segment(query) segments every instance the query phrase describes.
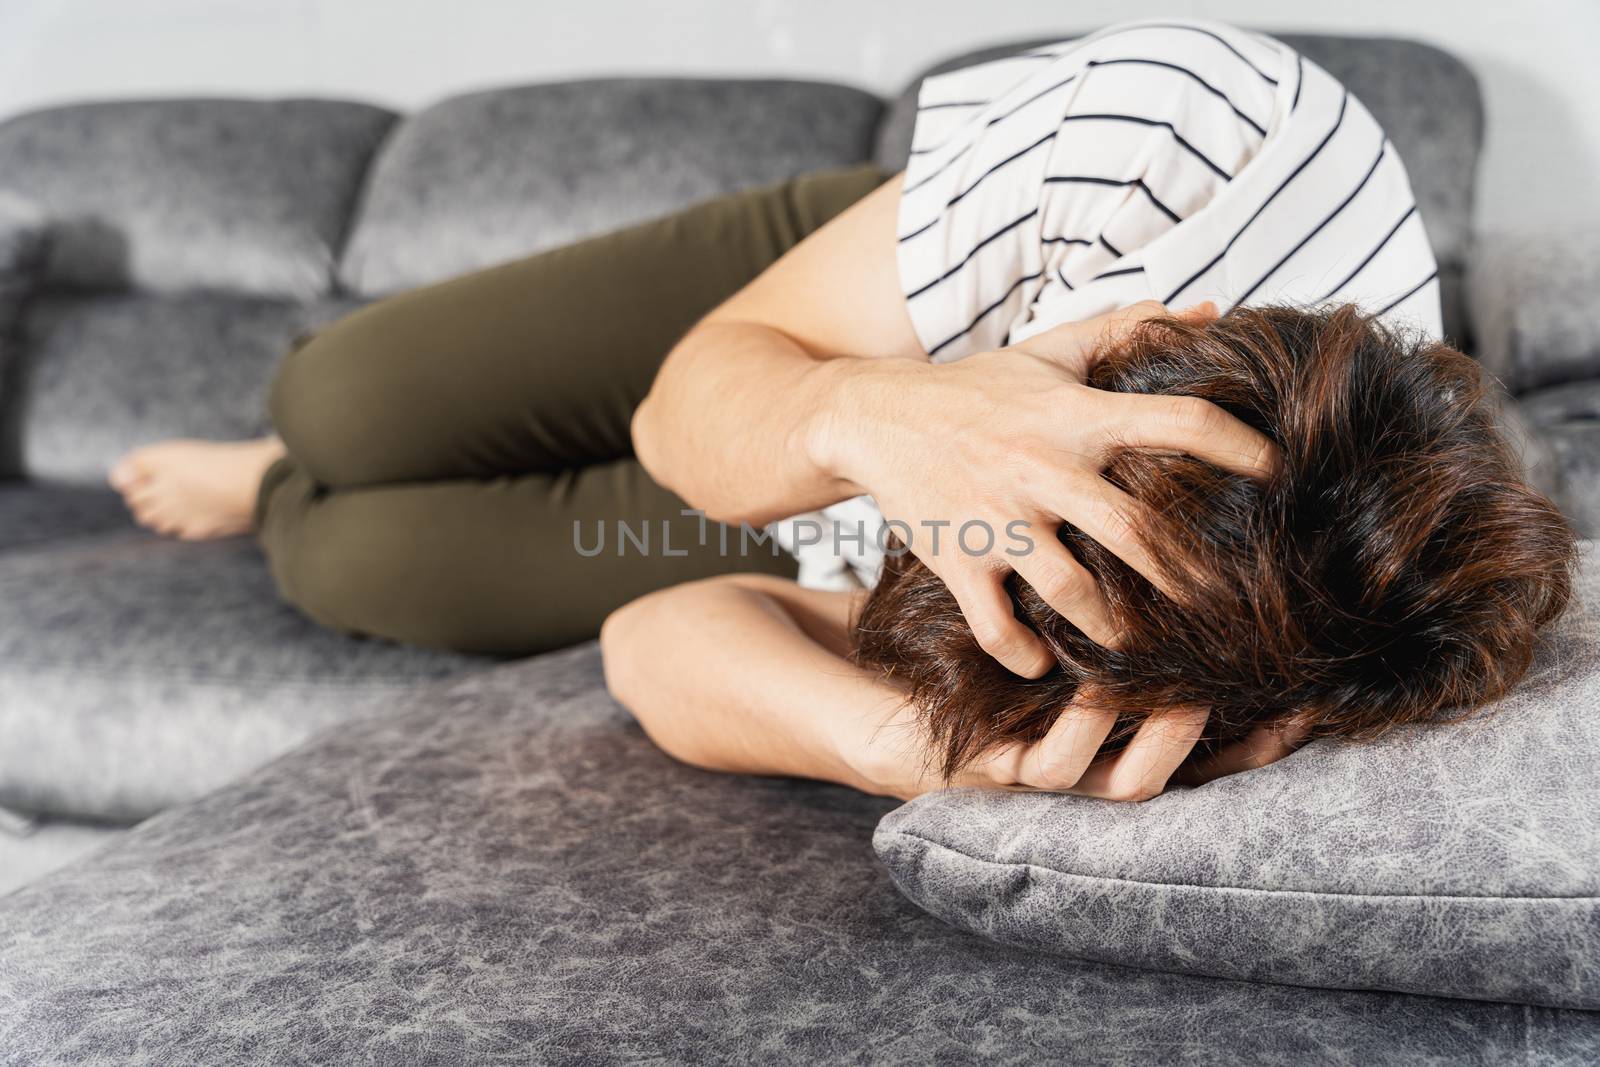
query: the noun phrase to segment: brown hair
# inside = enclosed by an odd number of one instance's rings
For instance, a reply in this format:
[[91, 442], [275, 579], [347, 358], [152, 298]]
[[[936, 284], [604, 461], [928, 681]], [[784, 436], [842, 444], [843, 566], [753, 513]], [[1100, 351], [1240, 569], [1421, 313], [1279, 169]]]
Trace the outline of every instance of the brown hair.
[[1172, 600], [1070, 524], [1059, 538], [1096, 579], [1124, 638], [1115, 652], [1093, 643], [1014, 575], [1010, 587], [1017, 615], [1041, 635], [1060, 667], [1037, 681], [1014, 676], [979, 647], [944, 584], [909, 552], [891, 559], [853, 626], [854, 661], [887, 672], [905, 686], [948, 777], [997, 743], [1038, 741], [1080, 688], [1120, 717], [1113, 745], [1159, 708], [1210, 707], [1209, 744], [1240, 738], [1259, 723], [1283, 723], [1317, 736], [1373, 737], [1397, 725], [1463, 713], [1506, 692], [1529, 668], [1538, 629], [1559, 615], [1569, 598], [1576, 545], [1571, 530], [1551, 502], [1526, 484], [1517, 458], [1499, 431], [1478, 364], [1455, 349], [1393, 332], [1349, 305], [1335, 310], [1239, 309], [1207, 324], [1170, 318], [1153, 320], [1098, 357], [1088, 384], [1113, 391], [1196, 396], [1215, 403], [1272, 438], [1282, 448], [1282, 469], [1263, 485], [1186, 456], [1125, 449], [1114, 456], [1104, 476], [1150, 508], [1156, 521], [1141, 537], [1176, 594]]

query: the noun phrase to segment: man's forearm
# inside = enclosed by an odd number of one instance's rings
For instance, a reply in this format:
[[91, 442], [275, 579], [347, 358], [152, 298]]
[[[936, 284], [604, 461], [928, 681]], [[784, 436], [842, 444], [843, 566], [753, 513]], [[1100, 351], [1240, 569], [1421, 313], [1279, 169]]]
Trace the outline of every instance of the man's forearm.
[[865, 491], [848, 477], [836, 457], [850, 449], [869, 447], [864, 434], [872, 420], [861, 413], [877, 405], [891, 377], [925, 366], [898, 359], [818, 358], [777, 329], [751, 323], [726, 321], [701, 324], [672, 352], [632, 423], [635, 450], [653, 478], [717, 520], [758, 524], [832, 504]]
[[805, 590], [791, 584], [753, 576], [696, 583], [653, 594], [617, 611], [607, 622], [601, 638], [609, 689], [629, 709], [658, 745], [674, 757], [707, 769], [735, 773], [809, 777], [874, 791], [857, 764], [864, 742], [902, 703], [899, 693], [845, 661], [846, 615], [838, 595]]

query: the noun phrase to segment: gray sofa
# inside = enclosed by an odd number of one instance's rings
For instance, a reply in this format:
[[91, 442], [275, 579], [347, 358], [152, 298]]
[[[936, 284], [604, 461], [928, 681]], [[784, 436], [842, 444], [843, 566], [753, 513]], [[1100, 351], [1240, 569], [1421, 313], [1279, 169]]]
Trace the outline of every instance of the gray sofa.
[[[95, 827], [106, 847], [0, 899], [0, 1062], [816, 1062], [1309, 1062], [1591, 1062], [1600, 1057], [1600, 1013], [1568, 1007], [1589, 997], [1490, 996], [1357, 980], [1330, 981], [1193, 966], [1179, 952], [1085, 963], [1026, 942], [1010, 948], [946, 925], [903, 898], [872, 851], [873, 828], [895, 805], [819, 784], [711, 777], [666, 760], [603, 692], [592, 646], [512, 665], [359, 641], [321, 631], [275, 600], [263, 562], [247, 540], [198, 546], [159, 541], [132, 528], [102, 481], [108, 463], [129, 446], [171, 435], [231, 437], [260, 433], [271, 366], [295, 336], [363, 301], [807, 169], [905, 157], [915, 97], [886, 101], [847, 87], [799, 82], [626, 79], [504, 89], [455, 98], [410, 116], [337, 101], [147, 101], [61, 107], [0, 123], [0, 461], [0, 729], [0, 800], [16, 833]], [[1471, 192], [1483, 118], [1473, 75], [1448, 55], [1411, 42], [1288, 37], [1350, 86], [1386, 126], [1407, 164], [1442, 265], [1447, 329], [1505, 382], [1537, 472], [1586, 535], [1600, 527], [1600, 328], [1583, 301], [1600, 287], [1600, 260], [1588, 239], [1474, 243]], [[1592, 903], [1599, 873], [1590, 865], [1567, 888]]]

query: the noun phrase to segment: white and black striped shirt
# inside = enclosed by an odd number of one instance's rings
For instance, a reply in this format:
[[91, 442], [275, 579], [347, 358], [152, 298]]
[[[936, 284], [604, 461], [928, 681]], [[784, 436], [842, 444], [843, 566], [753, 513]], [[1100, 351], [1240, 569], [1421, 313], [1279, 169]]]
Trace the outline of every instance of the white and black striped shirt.
[[1366, 108], [1327, 73], [1280, 42], [1219, 23], [1171, 20], [1119, 24], [1087, 37], [925, 79], [899, 213], [899, 269], [912, 319], [929, 356], [942, 362], [1016, 341], [1063, 322], [1083, 319], [1147, 298], [1179, 307], [1209, 299], [1225, 310], [1239, 304], [1351, 302], [1437, 337], [1441, 331], [1436, 267], [1402, 162]]
[[[1356, 303], [1395, 325], [1442, 336], [1436, 265], [1402, 162], [1367, 109], [1328, 73], [1273, 39], [1210, 21], [1166, 20], [1120, 24], [1081, 39], [1037, 49], [924, 80], [899, 210], [898, 267], [912, 323], [931, 360], [944, 363], [1150, 298], [1177, 308], [1209, 299], [1219, 305]], [[875, 544], [883, 518], [864, 496], [806, 517], [824, 528], [822, 543], [806, 546], [790, 520], [777, 525], [778, 539], [798, 555], [803, 585], [838, 588], [873, 582], [883, 559]], [[833, 550], [836, 523], [852, 531], [864, 525], [864, 545]]]

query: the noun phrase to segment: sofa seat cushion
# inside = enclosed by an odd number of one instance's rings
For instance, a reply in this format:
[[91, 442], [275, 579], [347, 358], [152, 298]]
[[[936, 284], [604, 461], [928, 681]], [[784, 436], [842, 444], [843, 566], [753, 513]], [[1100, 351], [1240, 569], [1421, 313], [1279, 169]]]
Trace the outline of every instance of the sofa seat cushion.
[[264, 561], [249, 538], [193, 545], [133, 532], [0, 553], [0, 806], [83, 817], [131, 821], [223, 785], [332, 723], [360, 714], [382, 712], [396, 694], [422, 680], [457, 674], [487, 661], [343, 637], [314, 625], [278, 600]]
[[1461, 723], [1404, 729], [1369, 745], [1319, 741], [1266, 768], [1132, 806], [1062, 795], [953, 790], [925, 795], [887, 817], [874, 837], [877, 850], [909, 897], [956, 925], [1006, 942], [1102, 961], [1238, 978], [1360, 989], [1386, 989], [1592, 1009], [1600, 1008], [1600, 638], [1592, 606], [1600, 602], [1600, 561], [1589, 547], [1573, 610], [1547, 634], [1532, 673], [1499, 705]]
[[46, 109], [0, 122], [0, 187], [39, 203], [53, 225], [47, 276], [52, 282], [90, 287], [165, 290], [227, 288], [255, 294], [305, 298], [328, 292], [337, 249], [372, 155], [394, 120], [393, 113], [364, 104], [322, 100], [190, 100], [109, 101]]
[[1536, 441], [1555, 468], [1555, 479], [1559, 503], [1582, 536], [1600, 538], [1600, 380], [1590, 380], [1546, 388], [1523, 396], [1519, 403], [1519, 410], [1530, 437]]
[[379, 155], [339, 271], [343, 283], [353, 291], [374, 294], [416, 286], [649, 219], [717, 195], [777, 181], [801, 172], [868, 160], [883, 102], [869, 93], [838, 85], [803, 82], [683, 79], [621, 79], [538, 85], [473, 94], [443, 101], [404, 120]]
[[101, 488], [0, 482], [0, 553], [45, 542], [57, 542], [114, 531], [130, 531], [135, 528], [120, 496], [108, 489]]
[[99, 855], [0, 899], [0, 1047], [27, 1064], [213, 1061], [239, 1065], [285, 1063], [772, 1063], [1219, 1064], [1591, 1062], [1600, 1050], [1600, 1014], [1381, 994], [1256, 985], [1118, 968], [1000, 946], [934, 921], [897, 895], [867, 844], [873, 826], [891, 802], [816, 783], [713, 775], [668, 760], [605, 694], [593, 645], [413, 692], [396, 715], [341, 726], [244, 781], [146, 822]]

